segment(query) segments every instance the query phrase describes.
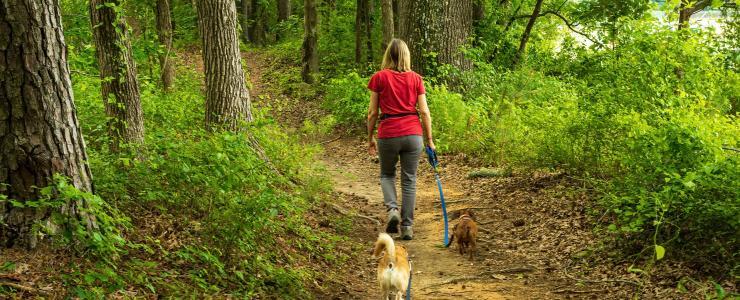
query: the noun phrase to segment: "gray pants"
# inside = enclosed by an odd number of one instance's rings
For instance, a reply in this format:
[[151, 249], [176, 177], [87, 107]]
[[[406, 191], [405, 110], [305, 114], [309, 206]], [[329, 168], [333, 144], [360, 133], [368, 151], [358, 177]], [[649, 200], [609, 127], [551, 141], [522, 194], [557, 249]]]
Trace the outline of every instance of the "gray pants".
[[396, 165], [400, 156], [401, 172], [402, 207], [401, 212], [402, 219], [401, 226], [409, 226], [413, 225], [413, 215], [415, 206], [416, 190], [416, 178], [420, 155], [423, 151], [423, 136], [413, 135], [399, 137], [383, 139], [378, 139], [378, 149], [380, 164], [380, 180], [385, 204], [388, 210], [398, 208], [395, 183], [396, 169]]

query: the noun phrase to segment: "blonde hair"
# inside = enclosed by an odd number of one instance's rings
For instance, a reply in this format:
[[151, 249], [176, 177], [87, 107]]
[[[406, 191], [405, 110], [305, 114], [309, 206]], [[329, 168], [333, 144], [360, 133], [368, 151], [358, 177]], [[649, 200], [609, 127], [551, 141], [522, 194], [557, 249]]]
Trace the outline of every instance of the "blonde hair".
[[411, 71], [411, 63], [410, 52], [406, 43], [399, 39], [393, 39], [389, 44], [385, 52], [382, 64], [382, 69], [391, 69], [396, 71], [403, 72]]

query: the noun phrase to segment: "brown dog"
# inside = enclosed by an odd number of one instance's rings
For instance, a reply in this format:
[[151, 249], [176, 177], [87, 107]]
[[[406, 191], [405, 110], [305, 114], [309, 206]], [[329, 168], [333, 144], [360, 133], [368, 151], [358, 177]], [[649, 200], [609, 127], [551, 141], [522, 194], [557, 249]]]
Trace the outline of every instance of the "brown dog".
[[454, 226], [452, 236], [447, 246], [449, 246], [456, 238], [457, 240], [458, 248], [461, 255], [464, 255], [467, 251], [469, 254], [469, 258], [473, 260], [476, 249], [476, 244], [478, 231], [476, 223], [474, 219], [475, 217], [472, 211], [466, 208], [459, 217], [459, 222]]

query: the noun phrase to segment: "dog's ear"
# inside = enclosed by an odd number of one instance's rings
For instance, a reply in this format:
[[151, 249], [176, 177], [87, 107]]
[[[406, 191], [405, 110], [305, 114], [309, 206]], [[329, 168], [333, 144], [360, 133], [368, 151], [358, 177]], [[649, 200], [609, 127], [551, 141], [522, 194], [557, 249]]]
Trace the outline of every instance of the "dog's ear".
[[470, 217], [472, 220], [477, 222], [476, 216], [475, 215], [473, 211], [469, 209], [468, 208], [467, 213]]

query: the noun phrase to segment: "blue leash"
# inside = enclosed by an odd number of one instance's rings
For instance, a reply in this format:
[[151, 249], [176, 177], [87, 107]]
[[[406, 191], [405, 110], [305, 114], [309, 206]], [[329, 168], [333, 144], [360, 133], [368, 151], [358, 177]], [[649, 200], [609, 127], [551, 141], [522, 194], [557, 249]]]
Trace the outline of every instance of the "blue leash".
[[439, 163], [436, 152], [432, 149], [430, 147], [426, 147], [426, 152], [428, 160], [434, 171], [435, 177], [439, 191], [441, 206], [443, 214], [444, 224], [444, 243], [445, 247], [449, 247], [449, 238], [448, 219], [445, 201], [440, 177], [438, 172], [437, 167]]
[[406, 300], [410, 300], [411, 298], [411, 280], [413, 272], [412, 268], [411, 267], [411, 263], [409, 259], [409, 279], [406, 292]]

